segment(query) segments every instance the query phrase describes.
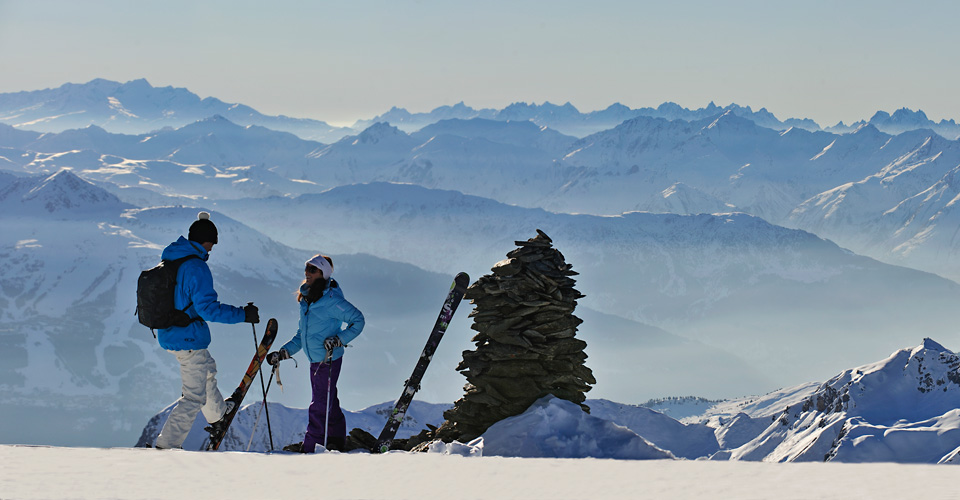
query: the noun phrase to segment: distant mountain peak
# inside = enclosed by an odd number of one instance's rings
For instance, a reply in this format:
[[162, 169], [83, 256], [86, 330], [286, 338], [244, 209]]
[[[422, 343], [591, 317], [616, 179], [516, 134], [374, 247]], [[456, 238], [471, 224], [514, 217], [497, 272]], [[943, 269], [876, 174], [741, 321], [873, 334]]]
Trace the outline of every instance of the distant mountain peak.
[[219, 114], [214, 114], [212, 116], [198, 120], [191, 124], [182, 127], [178, 130], [184, 131], [188, 131], [196, 129], [213, 130], [231, 130], [244, 128], [244, 127], [235, 123]]
[[627, 106], [619, 102], [615, 102], [607, 107], [604, 111], [612, 112], [616, 112], [621, 113], [630, 111], [631, 109]]
[[62, 169], [57, 172], [40, 180], [22, 196], [21, 203], [26, 211], [41, 209], [51, 213], [62, 213], [81, 212], [105, 208], [114, 208], [126, 206], [114, 195], [82, 179], [68, 169]]
[[374, 144], [388, 137], [392, 137], [406, 135], [396, 127], [386, 122], [377, 122], [367, 128], [356, 136], [355, 142], [366, 144]]
[[0, 93], [0, 121], [24, 129], [46, 132], [57, 132], [85, 127], [94, 122], [114, 133], [137, 134], [149, 133], [165, 127], [180, 128], [218, 113], [241, 126], [260, 125], [279, 131], [294, 133], [308, 140], [337, 140], [351, 132], [344, 128], [336, 128], [317, 120], [264, 115], [245, 105], [224, 102], [214, 97], [201, 98], [185, 88], [169, 86], [155, 87], [143, 77], [122, 83], [99, 78], [82, 84], [66, 83], [58, 88], [14, 93]]
[[919, 346], [899, 350], [885, 360], [845, 371], [822, 385], [804, 405], [804, 411], [814, 409], [828, 413], [844, 411], [850, 416], [856, 415], [863, 416], [873, 423], [883, 423], [898, 406], [903, 406], [916, 415], [902, 415], [908, 411], [901, 410], [899, 416], [919, 420], [937, 416], [960, 403], [960, 357], [937, 342], [926, 337]]
[[[960, 403], [960, 357], [928, 337], [919, 346], [898, 350], [882, 361], [847, 370], [818, 386], [802, 399], [794, 398], [789, 389], [785, 409], [767, 418], [753, 420], [755, 428], [764, 429], [729, 455], [736, 459], [775, 461], [809, 461], [945, 463], [960, 454], [955, 433], [948, 437], [946, 429], [955, 432]], [[734, 430], [737, 421], [725, 423], [721, 432]], [[769, 407], [782, 407], [783, 399]], [[808, 391], [806, 387], [798, 385], [797, 390]]]
[[121, 85], [119, 89], [128, 90], [147, 90], [155, 88], [149, 83], [147, 79], [143, 78], [138, 78], [140, 79], [131, 80]]
[[914, 353], [918, 350], [927, 350], [939, 352], [945, 352], [949, 353], [952, 352], [937, 342], [930, 338], [924, 338], [922, 343], [918, 347], [914, 349]]
[[896, 122], [910, 121], [921, 122], [927, 122], [930, 120], [922, 110], [913, 111], [905, 107], [896, 110], [890, 118]]
[[758, 127], [753, 120], [740, 116], [732, 109], [726, 109], [708, 125], [703, 128], [703, 130], [718, 129], [726, 127], [730, 127], [738, 129], [754, 129]]

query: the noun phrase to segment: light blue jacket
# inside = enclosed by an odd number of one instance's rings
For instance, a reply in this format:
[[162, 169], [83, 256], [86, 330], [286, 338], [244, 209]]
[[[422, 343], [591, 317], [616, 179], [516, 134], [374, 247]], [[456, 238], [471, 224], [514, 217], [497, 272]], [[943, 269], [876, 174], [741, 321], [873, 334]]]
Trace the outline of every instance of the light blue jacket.
[[216, 292], [213, 287], [212, 275], [206, 262], [209, 256], [208, 252], [198, 243], [190, 241], [181, 236], [178, 240], [165, 248], [160, 257], [164, 260], [173, 260], [191, 255], [197, 255], [200, 259], [189, 259], [183, 262], [178, 271], [177, 286], [174, 297], [175, 308], [182, 309], [193, 303], [184, 311], [192, 318], [201, 318], [203, 321], [196, 321], [185, 327], [174, 327], [157, 330], [157, 337], [161, 347], [167, 350], [194, 350], [207, 348], [212, 340], [207, 321], [231, 324], [244, 322], [245, 314], [242, 308], [220, 303]]
[[[365, 323], [363, 314], [344, 298], [342, 291], [334, 279], [331, 284], [319, 299], [311, 304], [304, 298], [300, 302], [300, 314], [298, 331], [294, 337], [282, 347], [291, 355], [303, 349], [311, 363], [323, 362], [327, 359], [323, 340], [338, 335], [344, 345], [354, 340], [361, 332]], [[340, 359], [344, 352], [344, 347], [337, 347], [332, 354], [332, 360]], [[304, 297], [307, 293], [307, 288], [304, 284], [300, 289]]]

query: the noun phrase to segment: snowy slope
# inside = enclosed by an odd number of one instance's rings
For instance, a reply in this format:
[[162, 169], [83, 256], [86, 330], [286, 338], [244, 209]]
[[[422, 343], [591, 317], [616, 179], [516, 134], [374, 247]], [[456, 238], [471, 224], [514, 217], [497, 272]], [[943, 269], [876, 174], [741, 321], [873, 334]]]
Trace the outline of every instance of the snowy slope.
[[586, 404], [591, 408], [590, 415], [600, 419], [610, 421], [631, 430], [662, 449], [669, 451], [678, 458], [694, 459], [711, 455], [720, 449], [714, 429], [702, 423], [685, 424], [660, 412], [640, 406], [627, 405], [606, 400], [589, 400]]
[[448, 119], [427, 126], [411, 134], [410, 136], [426, 140], [439, 135], [449, 135], [472, 139], [485, 139], [493, 143], [506, 144], [522, 147], [529, 147], [555, 155], [563, 154], [576, 139], [558, 132], [545, 126], [539, 126], [529, 121], [501, 121], [475, 118], [468, 120], [460, 120]]
[[629, 429], [598, 417], [585, 413], [577, 404], [550, 396], [545, 396], [534, 403], [522, 414], [502, 420], [491, 426], [482, 437], [482, 450], [485, 455], [533, 458], [585, 458], [640, 459], [644, 460], [673, 458], [672, 454], [655, 446]]
[[[925, 339], [920, 346], [896, 351], [885, 360], [848, 370], [814, 388], [806, 386], [807, 395], [800, 401], [779, 402], [783, 410], [765, 419], [766, 427], [753, 439], [734, 449], [717, 455], [714, 459], [781, 461], [810, 461], [931, 463], [946, 462], [955, 457], [960, 442], [960, 357], [931, 339]], [[734, 421], [723, 424], [725, 429], [739, 424]]]
[[72, 151], [67, 153], [51, 155], [38, 154], [33, 161], [23, 164], [23, 170], [40, 174], [51, 173], [64, 169], [71, 169], [86, 180], [97, 183], [131, 203], [138, 199], [155, 201], [145, 206], [160, 206], [174, 204], [163, 200], [178, 200], [194, 203], [208, 198], [231, 199], [246, 197], [262, 197], [309, 193], [318, 189], [313, 183], [292, 181], [282, 177], [260, 166], [213, 166], [205, 164], [190, 164], [167, 160], [133, 160], [112, 155], [102, 155], [88, 151]]
[[[0, 487], [8, 497], [27, 500], [57, 498], [87, 499], [122, 498], [133, 500], [172, 497], [180, 499], [204, 499], [224, 496], [224, 484], [231, 485], [230, 499], [294, 498], [310, 491], [326, 497], [413, 500], [448, 497], [503, 500], [541, 498], [588, 498], [598, 500], [650, 497], [689, 500], [712, 498], [806, 500], [812, 497], [824, 500], [901, 500], [907, 498], [954, 498], [956, 471], [950, 467], [890, 464], [782, 464], [669, 460], [539, 459], [465, 456], [441, 453], [392, 453], [385, 455], [327, 453], [309, 457], [280, 454], [244, 453], [201, 453], [122, 448], [113, 449], [0, 446]], [[158, 494], [158, 478], [177, 478], [166, 483]]]
[[660, 192], [660, 196], [654, 196], [651, 200], [638, 202], [631, 211], [638, 211], [687, 215], [693, 215], [705, 213], [724, 213], [737, 211], [736, 207], [698, 189], [689, 186], [681, 182], [677, 182]]
[[273, 171], [288, 178], [312, 182], [324, 188], [373, 181], [384, 181], [410, 183], [433, 188], [455, 189], [520, 204], [564, 184], [566, 171], [555, 167], [555, 162], [569, 140], [555, 132], [522, 123], [446, 120], [415, 134], [408, 134], [386, 123], [376, 123], [355, 136], [348, 136], [335, 143], [311, 152], [305, 162], [290, 162], [276, 165]]
[[954, 237], [958, 221], [953, 202], [959, 194], [955, 178], [960, 167], [960, 141], [947, 141], [930, 133], [911, 132], [890, 140], [898, 142], [910, 141], [913, 145], [902, 149], [907, 151], [874, 174], [821, 193], [798, 206], [790, 215], [790, 224], [816, 232], [856, 251], [884, 260], [938, 273], [953, 279], [960, 277], [959, 247]]
[[[702, 191], [740, 209], [775, 222], [783, 220], [796, 205], [820, 192], [874, 173], [902, 153], [896, 148], [883, 149], [870, 134], [838, 135], [792, 128], [782, 132], [760, 126], [731, 112], [694, 121], [641, 117], [629, 120], [615, 128], [586, 137], [574, 144], [561, 165], [580, 168], [579, 176], [542, 207], [555, 210], [608, 214], [626, 210], [632, 199], [651, 197], [679, 182]], [[838, 151], [857, 150], [854, 156], [828, 154], [835, 146]], [[590, 193], [605, 193], [601, 197]]]

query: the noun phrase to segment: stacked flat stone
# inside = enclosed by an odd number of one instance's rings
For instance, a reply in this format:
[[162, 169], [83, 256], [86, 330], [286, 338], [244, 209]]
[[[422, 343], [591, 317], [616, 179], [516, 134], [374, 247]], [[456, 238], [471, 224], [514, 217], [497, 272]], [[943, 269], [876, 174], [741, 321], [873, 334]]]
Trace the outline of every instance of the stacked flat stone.
[[457, 368], [467, 379], [465, 394], [444, 416], [446, 420], [435, 435], [445, 441], [459, 440], [464, 442], [479, 436], [491, 425], [505, 418], [523, 413], [535, 400], [549, 394], [580, 404], [587, 412], [585, 393], [596, 383], [591, 370], [584, 365], [586, 343], [575, 337], [578, 325], [583, 322], [573, 314], [579, 298], [584, 296], [574, 288], [576, 273], [552, 245], [552, 240], [538, 228], [537, 236], [526, 241], [516, 241], [518, 247], [492, 268], [493, 274], [483, 276], [470, 286], [465, 296], [474, 304], [472, 329], [478, 332], [472, 339], [477, 349], [463, 352], [463, 360]]

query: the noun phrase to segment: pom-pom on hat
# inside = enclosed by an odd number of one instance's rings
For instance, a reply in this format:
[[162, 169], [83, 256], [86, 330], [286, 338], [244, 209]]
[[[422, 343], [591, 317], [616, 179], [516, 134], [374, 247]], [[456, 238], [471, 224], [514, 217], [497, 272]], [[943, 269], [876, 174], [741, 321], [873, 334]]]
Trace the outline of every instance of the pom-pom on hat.
[[324, 279], [329, 280], [331, 276], [333, 271], [333, 265], [329, 262], [325, 256], [321, 254], [317, 254], [305, 263], [306, 265], [310, 265], [315, 267], [319, 269]]
[[216, 226], [210, 219], [210, 213], [202, 211], [197, 214], [197, 220], [192, 223], [189, 229], [188, 239], [201, 244], [207, 242], [218, 243], [218, 232]]

